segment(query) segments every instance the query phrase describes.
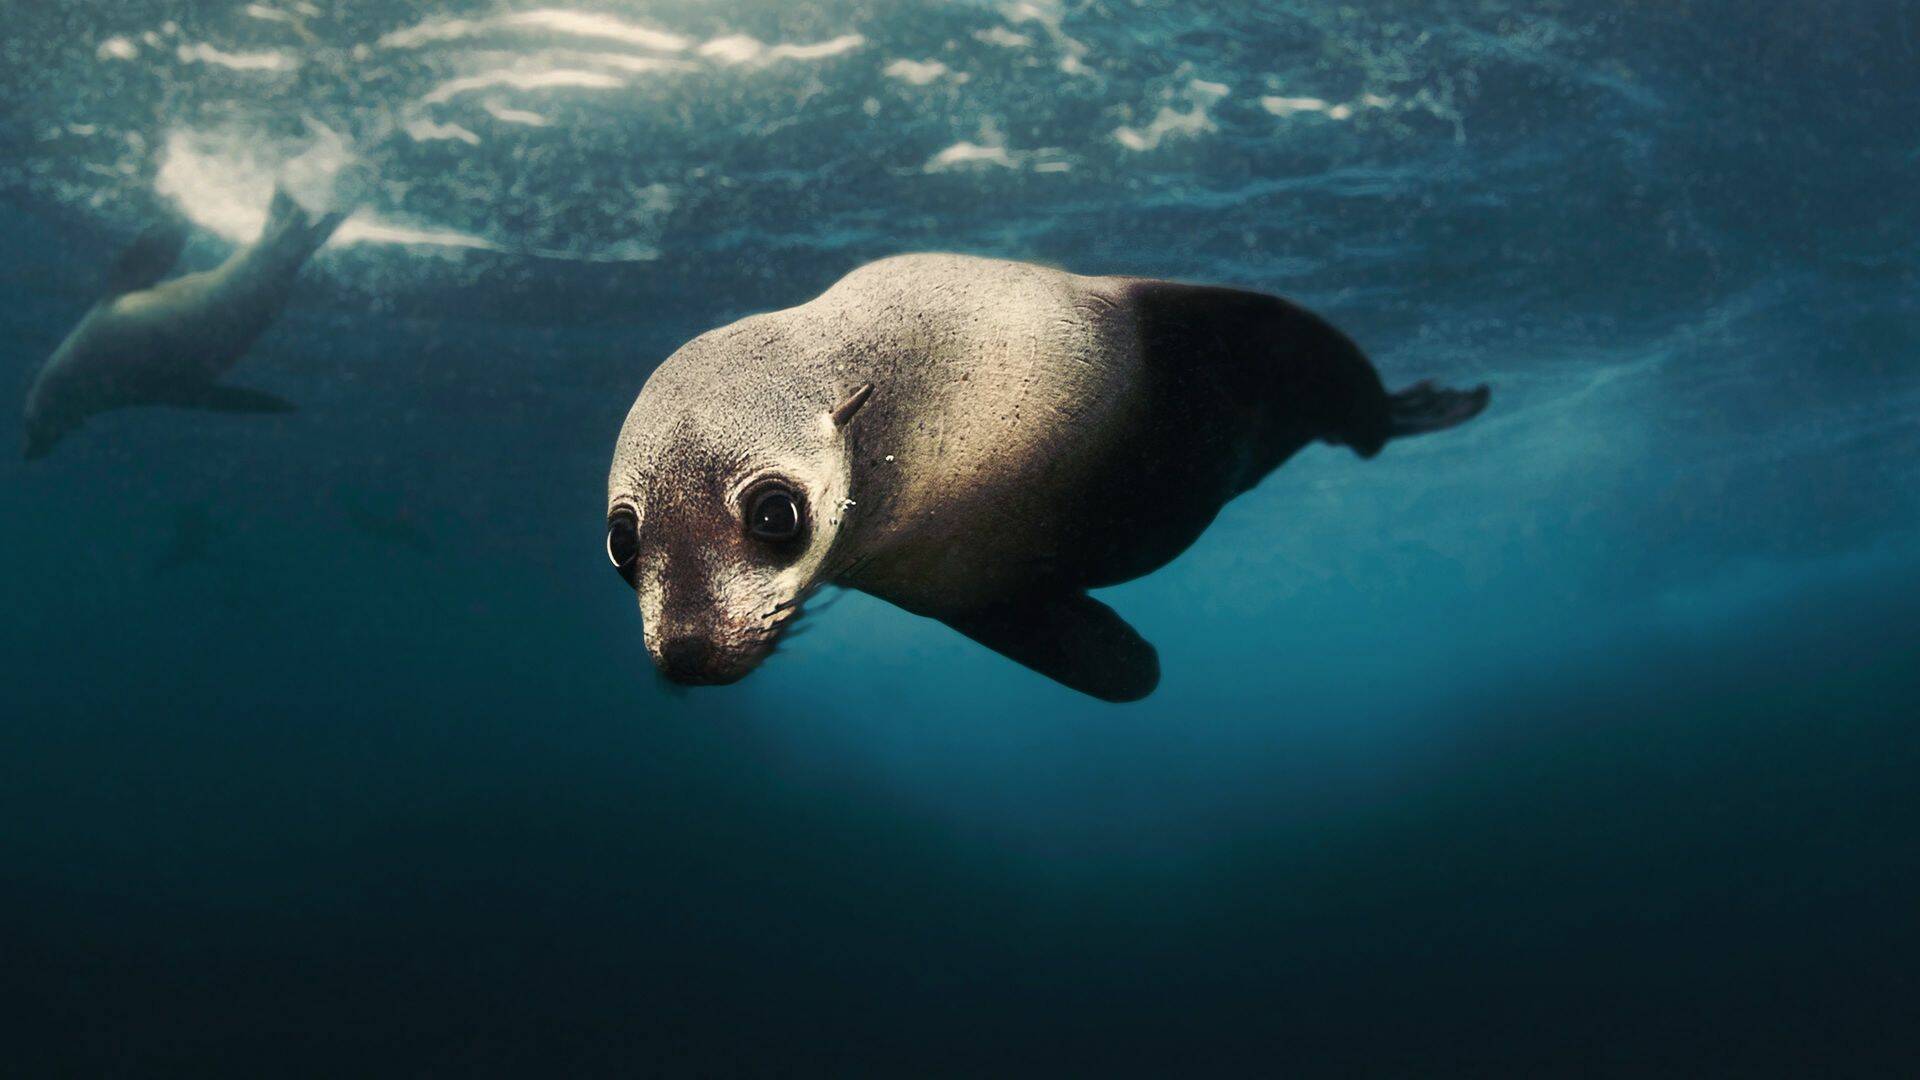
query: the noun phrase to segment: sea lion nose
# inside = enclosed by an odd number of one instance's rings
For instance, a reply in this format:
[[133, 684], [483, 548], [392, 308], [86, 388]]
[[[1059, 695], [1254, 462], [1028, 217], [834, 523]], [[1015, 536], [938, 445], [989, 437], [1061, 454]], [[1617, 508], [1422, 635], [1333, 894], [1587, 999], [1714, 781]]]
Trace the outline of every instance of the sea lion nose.
[[676, 636], [665, 641], [660, 648], [659, 656], [661, 669], [667, 677], [677, 682], [699, 682], [707, 678], [707, 668], [713, 654], [712, 647], [702, 638], [691, 636]]

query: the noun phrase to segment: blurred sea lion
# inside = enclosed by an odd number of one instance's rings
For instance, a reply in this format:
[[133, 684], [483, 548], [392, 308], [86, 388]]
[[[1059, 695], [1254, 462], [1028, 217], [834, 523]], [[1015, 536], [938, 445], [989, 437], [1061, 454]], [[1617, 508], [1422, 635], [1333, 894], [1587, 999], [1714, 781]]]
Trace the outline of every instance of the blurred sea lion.
[[150, 227], [111, 265], [102, 296], [41, 368], [26, 400], [24, 454], [29, 461], [45, 456], [59, 440], [98, 413], [131, 406], [153, 405], [248, 413], [289, 412], [295, 406], [273, 394], [219, 382], [280, 314], [300, 269], [348, 215], [345, 211], [310, 215], [284, 189], [276, 187], [260, 238], [236, 251], [217, 268], [160, 282], [181, 255], [189, 227], [178, 218]]
[[216, 522], [208, 505], [203, 502], [180, 505], [174, 511], [171, 532], [165, 544], [154, 558], [150, 568], [154, 574], [164, 574], [206, 561], [214, 539], [228, 530]]

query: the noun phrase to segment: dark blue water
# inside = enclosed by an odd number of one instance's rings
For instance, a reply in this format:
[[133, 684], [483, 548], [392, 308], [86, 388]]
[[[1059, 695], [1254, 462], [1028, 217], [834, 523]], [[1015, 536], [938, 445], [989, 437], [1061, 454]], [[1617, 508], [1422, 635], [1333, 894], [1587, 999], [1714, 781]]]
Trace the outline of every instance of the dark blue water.
[[[822, 3], [297, 4], [13, 5], [0, 51], [0, 342], [17, 392], [90, 302], [99, 271], [144, 222], [171, 206], [201, 224], [186, 262], [209, 266], [256, 227], [274, 176], [372, 175], [361, 214], [309, 268], [291, 308], [234, 376], [301, 403], [288, 417], [128, 412], [99, 417], [42, 462], [1, 464], [0, 1021], [16, 1069], [90, 1075], [1154, 1072], [1307, 1075], [1898, 1075], [1920, 1046], [1920, 9], [1902, 0], [1799, 4]], [[1363, 344], [1395, 385], [1423, 377], [1496, 387], [1483, 419], [1366, 461], [1314, 448], [1239, 501], [1172, 567], [1103, 595], [1161, 649], [1161, 691], [1123, 709], [1082, 699], [929, 623], [852, 594], [738, 687], [671, 694], [647, 670], [637, 612], [601, 553], [605, 473], [616, 429], [651, 367], [699, 330], [804, 299], [869, 258], [933, 248], [1275, 290], [1322, 310]], [[18, 409], [1, 409], [0, 445], [18, 445]]]

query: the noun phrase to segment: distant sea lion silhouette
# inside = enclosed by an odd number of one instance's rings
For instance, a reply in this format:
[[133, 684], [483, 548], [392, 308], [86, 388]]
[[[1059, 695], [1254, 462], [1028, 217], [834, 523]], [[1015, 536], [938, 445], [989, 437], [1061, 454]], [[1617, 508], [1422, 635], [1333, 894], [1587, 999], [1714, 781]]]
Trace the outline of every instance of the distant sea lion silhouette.
[[214, 539], [227, 530], [220, 523], [216, 522], [208, 505], [203, 502], [178, 506], [173, 515], [172, 533], [149, 566], [154, 574], [164, 574], [206, 561]]
[[886, 259], [855, 270], [811, 302], [704, 333], [675, 352], [645, 382], [618, 437], [609, 479], [608, 555], [638, 597], [647, 648], [664, 675], [686, 684], [732, 683], [756, 667], [817, 585], [838, 583], [935, 619], [1066, 686], [1112, 702], [1143, 698], [1159, 681], [1158, 654], [1131, 626], [1085, 591], [1149, 574], [1190, 546], [1226, 504], [1315, 439], [1373, 457], [1389, 440], [1453, 427], [1481, 412], [1490, 393], [1419, 386], [1390, 395], [1359, 348], [1320, 317], [1272, 295], [1135, 278], [1085, 277], [1031, 264], [923, 253]]
[[343, 211], [310, 217], [286, 191], [276, 188], [261, 237], [211, 270], [159, 283], [179, 257], [187, 237], [187, 225], [178, 219], [150, 227], [112, 264], [103, 294], [39, 371], [26, 402], [24, 454], [29, 461], [45, 456], [57, 442], [95, 414], [128, 406], [157, 405], [231, 412], [287, 412], [295, 406], [269, 393], [217, 383], [280, 313], [299, 270], [348, 215]]

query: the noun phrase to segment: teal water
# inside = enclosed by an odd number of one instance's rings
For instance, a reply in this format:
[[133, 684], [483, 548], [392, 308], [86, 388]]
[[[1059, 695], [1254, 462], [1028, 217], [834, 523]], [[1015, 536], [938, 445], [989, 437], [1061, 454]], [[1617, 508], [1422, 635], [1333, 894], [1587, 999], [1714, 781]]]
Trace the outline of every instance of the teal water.
[[[29, 1074], [669, 1074], [1894, 1075], [1920, 1051], [1920, 794], [1920, 137], [1920, 8], [1896, 2], [1709, 4], [894, 3], [298, 4], [13, 5], [0, 51], [0, 339], [17, 393], [89, 303], [100, 268], [156, 213], [182, 211], [198, 225], [186, 264], [209, 266], [256, 226], [274, 175], [357, 166], [371, 178], [361, 214], [310, 266], [288, 312], [234, 374], [302, 406], [273, 418], [136, 410], [99, 417], [41, 462], [0, 461], [0, 548], [9, 570], [0, 660], [0, 1028]], [[704, 328], [805, 300], [863, 261], [907, 250], [953, 250], [1275, 291], [1319, 309], [1365, 346], [1390, 381], [1491, 382], [1495, 404], [1472, 425], [1361, 460], [1313, 447], [1238, 502], [1174, 565], [1102, 595], [1161, 650], [1160, 692], [1126, 708], [1081, 699], [933, 624], [849, 593], [737, 687], [670, 692], [648, 670], [634, 603], [603, 557], [604, 479], [615, 432], [651, 367]]]

